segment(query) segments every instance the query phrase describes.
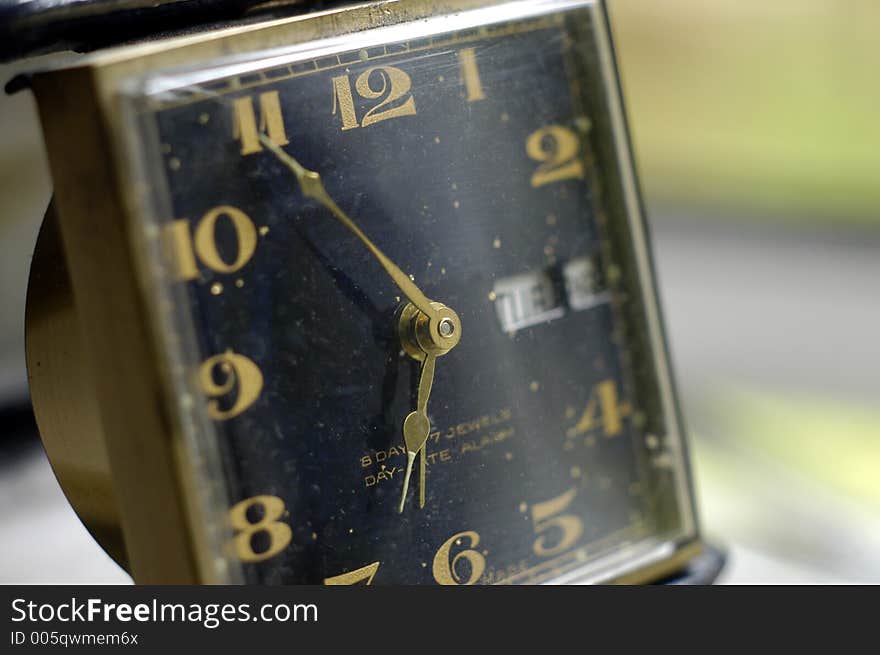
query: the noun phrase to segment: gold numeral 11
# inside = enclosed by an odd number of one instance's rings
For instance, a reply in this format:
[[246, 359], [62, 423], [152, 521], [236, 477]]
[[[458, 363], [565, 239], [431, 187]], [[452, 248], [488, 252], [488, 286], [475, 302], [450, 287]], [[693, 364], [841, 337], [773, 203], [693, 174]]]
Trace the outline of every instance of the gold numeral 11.
[[252, 96], [247, 96], [235, 99], [233, 105], [233, 138], [241, 142], [241, 155], [247, 155], [262, 151], [262, 147], [259, 137], [259, 132], [265, 132], [272, 143], [278, 146], [288, 145], [289, 141], [286, 132], [282, 114], [278, 91], [268, 91], [258, 95], [259, 109], [259, 125], [258, 125]]

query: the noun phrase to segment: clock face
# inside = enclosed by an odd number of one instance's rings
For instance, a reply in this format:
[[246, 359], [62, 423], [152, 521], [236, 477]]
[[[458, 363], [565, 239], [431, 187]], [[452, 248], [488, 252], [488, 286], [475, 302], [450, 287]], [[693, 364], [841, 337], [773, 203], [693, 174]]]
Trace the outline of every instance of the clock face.
[[[599, 132], [607, 129], [609, 110], [599, 84], [584, 94], [585, 67], [596, 66], [591, 13], [575, 12], [374, 45], [207, 76], [150, 95], [138, 118], [157, 174], [153, 180], [176, 312], [187, 314], [193, 346], [185, 357], [195, 383], [194, 401], [210, 425], [228, 499], [229, 557], [242, 563], [245, 580], [258, 583], [415, 584], [529, 583], [552, 579], [631, 548], [681, 535], [690, 519], [684, 470], [667, 420], [657, 408], [658, 391], [632, 318], [641, 302], [637, 290], [623, 288], [629, 259], [614, 243], [612, 203], [603, 196]], [[428, 356], [405, 326], [422, 319], [412, 289], [454, 311], [455, 319], [439, 328], [455, 347]], [[404, 438], [403, 423], [412, 411], [429, 419], [415, 445]], [[402, 286], [368, 242], [413, 284]], [[401, 511], [408, 461], [412, 466]]]

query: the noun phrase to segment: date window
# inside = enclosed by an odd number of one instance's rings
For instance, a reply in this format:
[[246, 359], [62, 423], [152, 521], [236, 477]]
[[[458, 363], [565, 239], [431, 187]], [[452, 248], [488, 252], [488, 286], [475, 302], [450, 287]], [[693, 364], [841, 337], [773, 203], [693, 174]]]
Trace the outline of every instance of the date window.
[[524, 328], [556, 319], [564, 315], [565, 310], [560, 301], [551, 278], [545, 272], [537, 271], [513, 276], [497, 280], [493, 288], [496, 313], [503, 331], [511, 333]]
[[598, 271], [595, 261], [588, 257], [581, 257], [570, 261], [564, 265], [562, 272], [569, 307], [574, 311], [585, 310], [606, 302], [610, 301], [610, 293], [606, 290], [602, 289], [599, 280]]

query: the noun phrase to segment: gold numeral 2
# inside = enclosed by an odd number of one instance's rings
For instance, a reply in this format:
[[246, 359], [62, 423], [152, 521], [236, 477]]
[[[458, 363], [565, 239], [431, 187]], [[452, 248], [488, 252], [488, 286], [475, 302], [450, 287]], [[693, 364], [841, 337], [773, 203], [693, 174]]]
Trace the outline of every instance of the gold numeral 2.
[[[481, 577], [485, 569], [486, 561], [483, 554], [474, 549], [480, 544], [480, 537], [476, 531], [464, 531], [449, 538], [440, 548], [434, 557], [432, 571], [437, 583], [443, 585], [472, 585]], [[457, 566], [462, 558], [470, 564], [470, 574], [464, 581], [459, 574]], [[471, 548], [463, 550], [451, 558], [451, 551], [454, 546], [462, 545], [464, 539], [470, 540]]]
[[[583, 523], [577, 516], [568, 514], [561, 514], [573, 501], [577, 492], [576, 488], [572, 488], [561, 495], [547, 501], [533, 504], [531, 513], [535, 533], [539, 535], [533, 545], [533, 551], [536, 555], [544, 557], [552, 556], [565, 551], [579, 539], [583, 533]], [[547, 547], [547, 535], [541, 534], [556, 527], [561, 533], [557, 544], [551, 547]]]
[[580, 148], [579, 140], [577, 134], [569, 128], [557, 125], [550, 125], [533, 132], [526, 141], [526, 151], [530, 158], [541, 163], [531, 177], [531, 187], [538, 187], [567, 179], [584, 177], [584, 166], [578, 155]]
[[[228, 516], [230, 524], [237, 532], [233, 539], [232, 544], [235, 553], [240, 560], [246, 562], [258, 562], [268, 559], [281, 552], [292, 541], [292, 530], [287, 524], [279, 521], [285, 510], [285, 505], [282, 499], [268, 495], [258, 495], [239, 502], [230, 509]], [[268, 539], [268, 546], [259, 553], [255, 551], [253, 542], [255, 535], [265, 533]], [[248, 511], [258, 506], [262, 508], [262, 517], [253, 523], [247, 518]]]
[[474, 48], [465, 48], [457, 52], [458, 56], [462, 79], [466, 92], [466, 98], [467, 102], [473, 102], [486, 99], [486, 96], [481, 81]]
[[[263, 375], [255, 363], [243, 355], [228, 351], [212, 356], [203, 362], [199, 369], [198, 377], [201, 390], [210, 398], [207, 409], [210, 417], [216, 420], [225, 420], [239, 415], [254, 403], [259, 396], [263, 386]], [[228, 395], [234, 391], [238, 391], [233, 404], [227, 409], [221, 409], [218, 398]], [[216, 381], [219, 376], [223, 376], [221, 382]]]
[[256, 118], [253, 97], [248, 96], [235, 99], [233, 103], [233, 138], [240, 141], [242, 156], [259, 152], [263, 149], [259, 137], [259, 132], [265, 132], [272, 143], [278, 146], [288, 145], [289, 141], [286, 132], [282, 114], [278, 91], [268, 91], [258, 95], [259, 109], [259, 126]]
[[331, 577], [325, 578], [323, 584], [326, 585], [353, 585], [365, 581], [365, 585], [371, 585], [373, 579], [380, 565], [380, 562], [375, 562], [350, 572]]
[[[257, 241], [257, 230], [252, 220], [242, 211], [234, 207], [223, 205], [211, 209], [199, 220], [193, 236], [187, 219], [174, 220], [163, 228], [164, 244], [174, 270], [174, 278], [180, 280], [192, 280], [199, 277], [197, 258], [212, 271], [226, 274], [238, 271], [249, 261], [255, 252]], [[235, 257], [230, 261], [223, 260], [217, 247], [215, 230], [217, 223], [223, 217], [231, 222], [236, 234], [237, 250]]]
[[[354, 88], [359, 96], [368, 100], [382, 100], [366, 112], [362, 120], [358, 122], [349, 75], [333, 77], [333, 116], [339, 113], [342, 123], [342, 130], [346, 130], [363, 127], [396, 117], [416, 114], [415, 98], [410, 94], [411, 80], [407, 73], [398, 68], [390, 66], [377, 66], [367, 69], [356, 78]], [[382, 83], [378, 88], [371, 87], [371, 81]]]

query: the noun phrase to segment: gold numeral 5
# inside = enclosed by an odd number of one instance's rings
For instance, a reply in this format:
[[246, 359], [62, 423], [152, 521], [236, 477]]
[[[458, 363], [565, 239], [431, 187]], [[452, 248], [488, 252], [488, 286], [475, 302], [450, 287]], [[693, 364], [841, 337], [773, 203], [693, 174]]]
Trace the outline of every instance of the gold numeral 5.
[[584, 177], [584, 166], [578, 155], [580, 148], [579, 140], [577, 134], [569, 128], [557, 125], [550, 125], [533, 132], [526, 141], [526, 150], [529, 157], [541, 163], [531, 177], [531, 187], [537, 187], [567, 179]]
[[323, 584], [326, 585], [353, 585], [365, 581], [365, 585], [371, 585], [373, 579], [380, 565], [380, 562], [375, 562], [350, 572], [331, 577], [325, 578]]
[[[211, 399], [208, 403], [208, 413], [214, 420], [224, 420], [239, 415], [255, 402], [259, 396], [263, 386], [263, 375], [255, 363], [243, 355], [228, 351], [215, 355], [205, 360], [199, 368], [198, 377], [200, 388]], [[228, 409], [221, 409], [218, 398], [231, 394], [237, 388], [237, 394], [233, 403]], [[217, 382], [218, 376], [223, 381]]]
[[241, 155], [247, 155], [262, 151], [262, 146], [259, 139], [259, 132], [265, 132], [272, 143], [278, 146], [288, 145], [289, 141], [286, 132], [282, 114], [278, 91], [270, 91], [259, 94], [259, 126], [256, 118], [253, 97], [248, 96], [235, 99], [233, 103], [233, 138], [241, 142]]
[[[573, 501], [577, 492], [576, 488], [572, 488], [563, 494], [547, 501], [533, 504], [531, 513], [535, 533], [540, 535], [533, 544], [533, 551], [536, 555], [544, 557], [552, 556], [563, 552], [576, 543], [583, 533], [583, 523], [577, 516], [561, 514]], [[548, 536], [543, 534], [555, 528], [561, 532], [557, 545], [551, 547], [547, 546]]]
[[587, 433], [599, 426], [596, 414], [598, 409], [601, 415], [601, 425], [604, 435], [610, 438], [620, 434], [623, 427], [622, 419], [630, 414], [631, 409], [629, 404], [619, 404], [616, 384], [614, 380], [608, 379], [600, 382], [593, 388], [587, 406], [575, 425], [566, 431], [566, 437], [571, 438]]
[[[333, 77], [333, 115], [339, 114], [342, 121], [342, 130], [346, 130], [363, 127], [396, 117], [416, 114], [415, 98], [410, 94], [411, 84], [410, 76], [401, 69], [390, 66], [375, 66], [366, 70], [356, 78], [355, 89], [360, 97], [370, 100], [376, 100], [382, 98], [380, 102], [368, 110], [359, 125], [355, 108], [350, 79], [348, 75]], [[372, 87], [371, 82], [381, 85], [376, 88]]]
[[[226, 274], [236, 272], [249, 262], [255, 252], [257, 241], [257, 230], [249, 216], [233, 206], [223, 205], [214, 208], [205, 213], [198, 223], [193, 236], [187, 219], [175, 220], [163, 228], [164, 245], [174, 270], [174, 277], [179, 280], [193, 280], [199, 277], [198, 263], [197, 259], [214, 272]], [[234, 258], [228, 261], [219, 252], [216, 240], [216, 225], [222, 219], [229, 220], [236, 234], [236, 250]]]
[[[486, 563], [485, 556], [474, 549], [480, 544], [480, 537], [476, 531], [464, 531], [449, 538], [440, 548], [434, 557], [432, 571], [436, 582], [442, 585], [472, 585], [479, 579], [485, 570]], [[469, 576], [463, 580], [458, 571], [458, 562], [463, 559], [469, 563]], [[463, 540], [469, 540], [472, 548], [463, 550], [451, 558], [452, 547], [462, 545]]]
[[[285, 511], [285, 504], [279, 497], [267, 495], [258, 495], [239, 502], [229, 510], [228, 518], [231, 525], [237, 532], [232, 541], [234, 552], [242, 562], [259, 562], [277, 555], [292, 541], [292, 530], [287, 524], [279, 521]], [[254, 538], [259, 534], [265, 534], [268, 540], [268, 546], [259, 552], [254, 550]], [[258, 507], [262, 509], [262, 517], [253, 522], [248, 519], [248, 511]]]

